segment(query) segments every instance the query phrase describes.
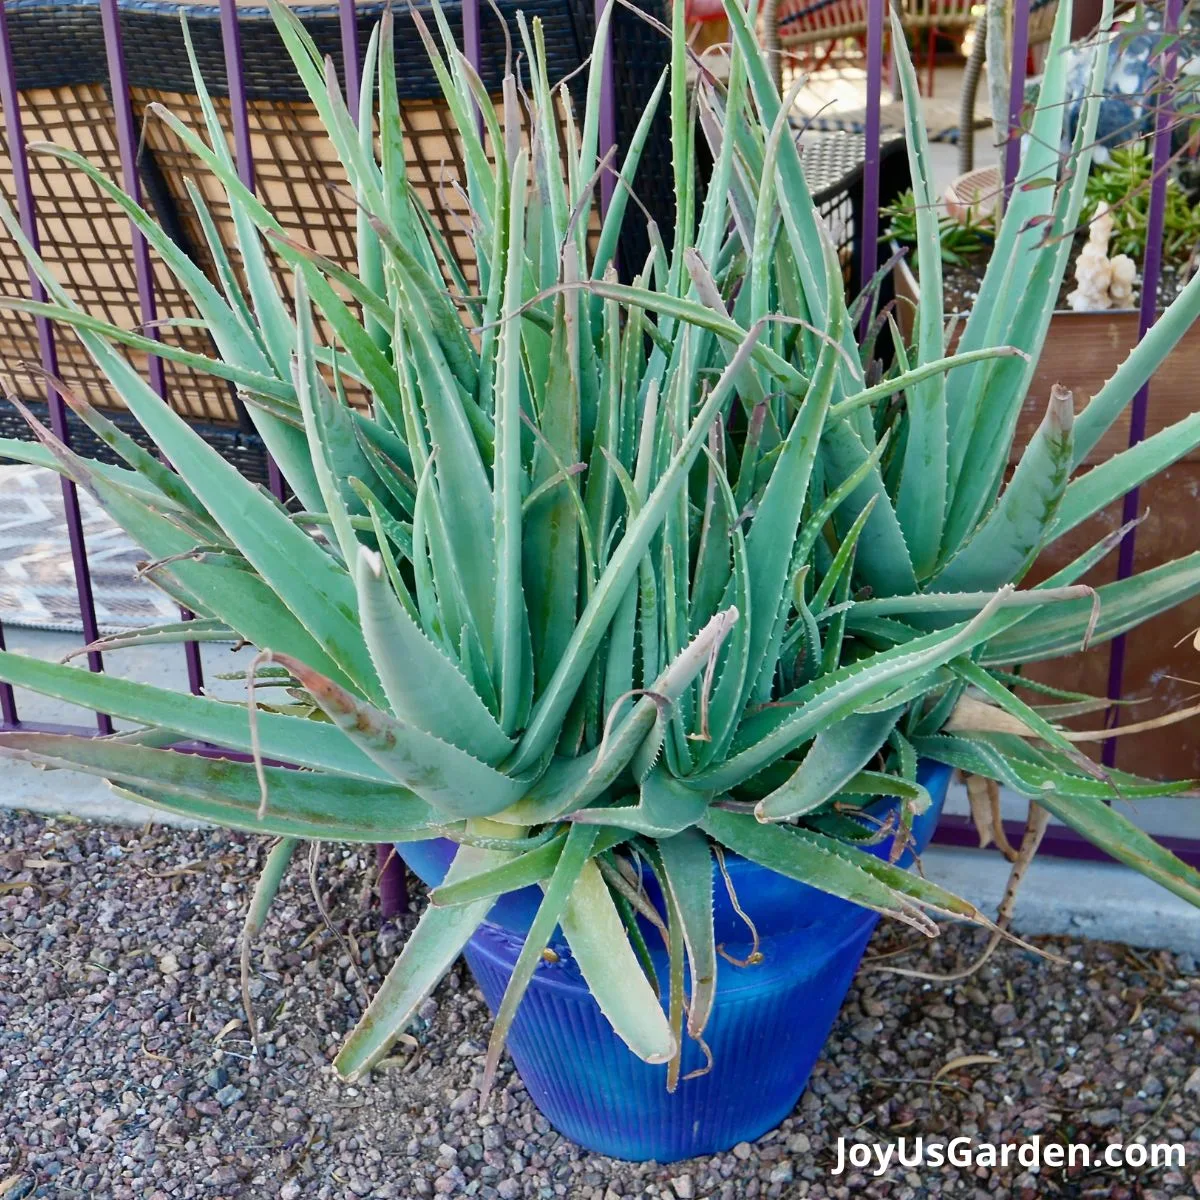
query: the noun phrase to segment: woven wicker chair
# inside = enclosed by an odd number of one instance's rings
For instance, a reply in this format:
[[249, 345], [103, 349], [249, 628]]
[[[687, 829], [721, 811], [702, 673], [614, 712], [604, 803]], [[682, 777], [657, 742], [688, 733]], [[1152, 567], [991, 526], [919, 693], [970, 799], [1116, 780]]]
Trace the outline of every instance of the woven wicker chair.
[[[353, 267], [355, 215], [340, 168], [265, 8], [242, 8], [239, 20], [257, 190], [287, 230], [340, 263]], [[96, 0], [15, 0], [5, 5], [27, 140], [52, 141], [80, 151], [119, 179], [120, 163], [99, 9]], [[84, 307], [128, 328], [140, 320], [127, 219], [80, 174], [56, 158], [34, 154], [31, 164], [43, 252]], [[214, 7], [121, 0], [121, 21], [133, 107], [139, 122], [148, 104], [157, 100], [198, 128], [203, 124], [181, 36], [180, 11], [185, 10], [202, 69], [226, 123], [230, 114], [218, 10]], [[458, 139], [410, 17], [398, 8], [395, 46], [411, 179], [455, 255], [466, 256], [465, 203], [455, 185], [464, 176]], [[204, 187], [204, 174], [162, 122], [146, 121], [139, 167], [146, 201], [174, 238], [208, 272], [211, 267], [184, 182], [191, 176]], [[626, 144], [669, 53], [664, 38], [623, 6], [614, 15], [618, 143]], [[262, 454], [227, 386], [167, 363], [168, 402], [191, 422], [228, 434], [227, 453], [237, 458], [247, 443], [258, 459], [239, 463], [251, 474], [260, 475]], [[590, 51], [594, 28], [592, 0], [501, 0], [500, 11], [515, 30], [516, 9], [543, 20], [552, 78], [575, 73]], [[633, 188], [664, 229], [674, 221], [668, 128], [660, 122]], [[7, 313], [0, 339], [0, 364], [20, 396], [38, 397], [44, 385], [19, 364], [39, 359], [34, 321]], [[100, 407], [121, 407], [72, 336], [59, 337], [60, 375]], [[504, 31], [488, 5], [481, 14], [483, 81], [497, 95], [505, 58]], [[301, 8], [302, 20], [320, 48], [341, 68], [341, 39], [337, 7]], [[159, 318], [192, 316], [187, 300], [161, 264], [154, 264]], [[25, 294], [28, 276], [15, 244], [0, 242], [0, 293]], [[626, 263], [644, 262], [648, 241], [633, 224], [620, 250]], [[202, 352], [211, 351], [202, 329], [170, 327], [161, 334]], [[234, 246], [229, 215], [215, 190], [205, 193], [227, 248]], [[357, 10], [360, 52], [384, 6], [374, 3]], [[14, 185], [6, 147], [0, 142], [0, 185], [11, 199]], [[0, 413], [0, 433], [18, 433], [11, 409]], [[450, 26], [461, 33], [461, 9], [446, 3]], [[469, 278], [475, 264], [459, 259]]]

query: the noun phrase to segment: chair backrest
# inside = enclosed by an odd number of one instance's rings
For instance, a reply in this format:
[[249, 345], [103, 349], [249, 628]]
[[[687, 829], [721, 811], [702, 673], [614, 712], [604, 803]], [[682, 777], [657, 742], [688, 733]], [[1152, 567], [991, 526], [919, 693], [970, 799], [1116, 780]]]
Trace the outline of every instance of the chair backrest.
[[[120, 16], [132, 104], [143, 135], [139, 167], [145, 202], [180, 246], [212, 277], [215, 269], [186, 185], [192, 179], [208, 203], [226, 251], [237, 269], [232, 220], [220, 193], [162, 121], [144, 119], [148, 105], [157, 101], [198, 129], [202, 119], [183, 43], [179, 12], [185, 11], [204, 77], [228, 131], [230, 110], [218, 9], [211, 5], [148, 4], [143, 0], [121, 0]], [[284, 51], [266, 8], [238, 9], [248, 116], [258, 192], [288, 232], [353, 271], [356, 213], [331, 144]], [[50, 141], [77, 150], [119, 180], [121, 171], [98, 0], [82, 0], [49, 6], [42, 0], [11, 0], [6, 10], [27, 141]], [[43, 254], [84, 308], [116, 324], [133, 327], [141, 320], [127, 221], [117, 207], [73, 167], [47, 154], [32, 154], [31, 168]], [[463, 273], [472, 278], [460, 142], [408, 12], [397, 6], [395, 48], [410, 180]], [[669, 53], [664, 38], [634, 14], [620, 8], [614, 18], [618, 143], [626, 144]], [[595, 20], [588, 0], [500, 0], [500, 12], [515, 33], [515, 11], [542, 18], [552, 79], [575, 73], [590, 52]], [[167, 363], [168, 401], [182, 414], [196, 421], [236, 422], [239, 406], [221, 382]], [[39, 358], [33, 319], [6, 314], [0, 338], [0, 361], [20, 394], [36, 398], [44, 389], [36, 374], [19, 365]], [[668, 132], [657, 127], [634, 187], [660, 225], [673, 220]], [[120, 407], [85, 354], [69, 335], [59, 338], [61, 377], [100, 407]], [[493, 96], [499, 92], [506, 51], [502, 22], [484, 5], [481, 20], [483, 82]], [[341, 71], [341, 36], [337, 6], [303, 7], [302, 19], [310, 35]], [[153, 264], [159, 318], [192, 317], [190, 305], [164, 266]], [[26, 268], [15, 245], [0, 241], [0, 293], [24, 295], [28, 286]], [[164, 326], [161, 335], [199, 352], [212, 353], [204, 330]], [[357, 9], [360, 54], [385, 5], [374, 3]], [[0, 185], [11, 199], [15, 191], [7, 148], [0, 144]], [[452, 28], [461, 37], [461, 7], [444, 4]], [[622, 242], [622, 250], [640, 267], [637, 238]], [[278, 282], [285, 290], [291, 285], [287, 270], [276, 262]], [[584, 78], [577, 73], [570, 87], [580, 90]]]
[[[782, 0], [776, 11], [778, 43], [783, 49], [826, 42], [863, 35], [867, 28], [867, 0]], [[935, 27], [942, 30], [965, 29], [974, 25], [973, 0], [899, 0], [898, 12], [906, 29]]]
[[835, 40], [864, 33], [867, 27], [867, 0], [782, 0], [777, 9], [778, 42], [784, 48]]

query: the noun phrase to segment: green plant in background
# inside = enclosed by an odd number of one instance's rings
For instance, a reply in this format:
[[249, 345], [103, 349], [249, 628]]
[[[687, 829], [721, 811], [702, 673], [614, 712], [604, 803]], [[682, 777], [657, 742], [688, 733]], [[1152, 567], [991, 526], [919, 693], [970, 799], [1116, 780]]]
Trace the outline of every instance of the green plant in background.
[[[1143, 141], [1112, 149], [1109, 162], [1094, 165], [1086, 184], [1084, 218], [1091, 219], [1100, 201], [1107, 204], [1114, 220], [1111, 252], [1128, 254], [1138, 265], [1144, 262], [1153, 165], [1152, 151]], [[1181, 266], [1189, 262], [1200, 244], [1200, 211], [1172, 172], [1166, 179], [1163, 244], [1163, 260], [1169, 266]]]
[[[135, 446], [79, 399], [74, 407], [126, 460], [120, 468], [82, 460], [39, 427], [42, 444], [0, 443], [4, 456], [53, 467], [91, 491], [156, 561], [149, 574], [199, 619], [108, 643], [243, 638], [260, 649], [253, 679], [292, 682], [290, 702], [234, 705], [0, 653], [0, 678], [133, 722], [135, 733], [95, 739], [17, 732], [0, 735], [3, 754], [99, 774], [144, 803], [275, 837], [249, 924], [257, 927], [298, 838], [373, 842], [453, 837], [460, 849], [396, 963], [336, 1062], [351, 1079], [377, 1063], [503, 892], [540, 883], [545, 894], [497, 1018], [487, 1075], [550, 935], [560, 926], [600, 1007], [629, 1048], [676, 1080], [684, 1031], [701, 1037], [714, 999], [713, 848], [721, 847], [933, 933], [929, 911], [977, 917], [970, 903], [861, 849], [873, 832], [847, 815], [876, 795], [898, 796], [908, 814], [928, 801], [916, 777], [920, 754], [1003, 781], [1177, 894], [1200, 903], [1200, 878], [1106, 803], [1179, 789], [1090, 765], [1045, 712], [1017, 698], [1009, 668], [1114, 636], [1200, 592], [1200, 553], [1093, 592], [1076, 581], [1120, 540], [1111, 536], [1039, 586], [1015, 590], [1038, 551], [1200, 442], [1198, 415], [1079, 477], [1073, 472], [1200, 311], [1200, 281], [1190, 285], [1080, 416], [1059, 392], [1006, 488], [1009, 448], [1066, 263], [1068, 240], [1042, 237], [1078, 223], [1086, 168], [1058, 186], [1015, 193], [957, 354], [945, 356], [938, 223], [927, 183], [915, 194], [921, 297], [914, 344], [879, 378], [858, 347], [836, 257], [811, 201], [786, 115], [740, 3], [727, 0], [734, 45], [727, 87], [705, 78], [696, 99], [715, 155], [711, 185], [697, 211], [682, 5], [676, 5], [672, 64], [620, 168], [631, 180], [655, 107], [665, 95], [672, 117], [678, 222], [670, 249], [660, 239], [630, 285], [617, 282], [611, 264], [629, 193], [620, 187], [589, 250], [607, 16], [600, 22], [583, 113], [559, 134], [538, 24], [519, 21], [528, 81], [507, 77], [499, 117], [434, 7], [441, 46], [414, 13], [463, 141], [479, 283], [462, 278], [406, 182], [389, 15], [369, 44], [357, 124], [295, 16], [276, 6], [278, 28], [324, 122], [361, 207], [357, 275], [283, 237], [268, 210], [241, 183], [197, 70], [207, 127], [202, 134], [154, 107], [209, 172], [232, 210], [243, 274], [235, 274], [197, 191], [193, 194], [220, 278], [210, 282], [103, 172], [61, 147], [37, 147], [72, 162], [130, 215], [187, 290], [220, 351], [210, 361], [85, 315], [3, 213], [51, 296], [46, 304], [10, 297], [2, 305], [71, 327], [178, 474]], [[304, 511], [290, 511], [244, 480], [153, 394], [120, 347], [160, 352], [235, 383]], [[672, 961], [665, 1008], [650, 977], [621, 865], [637, 858], [661, 880]], [[1071, 12], [1063, 3], [1023, 176], [1056, 173], [1063, 81], [1056, 71]], [[913, 72], [897, 29], [914, 179], [930, 179]], [[180, 755], [158, 747], [173, 738], [198, 738], [306, 770]], [[267, 272], [272, 251], [295, 272], [294, 314]], [[347, 379], [371, 392], [370, 413], [353, 412], [341, 399]], [[1085, 168], [1095, 111], [1080, 122], [1077, 160]], [[333, 339], [317, 341], [317, 312]]]
[[[992, 245], [994, 231], [990, 220], [971, 217], [961, 220], [942, 212], [937, 219], [937, 230], [942, 263], [961, 265], [980, 255]], [[916, 202], [913, 190], [908, 189], [895, 198], [892, 204], [881, 209], [881, 216], [888, 219], [885, 236], [902, 245], [915, 248], [919, 240]]]
[[[1108, 162], [1094, 165], [1087, 183], [1085, 215], [1091, 215], [1099, 201], [1107, 202], [1114, 219], [1114, 251], [1128, 254], [1140, 263], [1145, 256], [1150, 187], [1153, 174], [1153, 155], [1145, 142], [1135, 142], [1112, 150]], [[1164, 260], [1171, 265], [1186, 262], [1200, 240], [1200, 216], [1175, 175], [1169, 172], [1166, 182], [1166, 207], [1164, 213]]]

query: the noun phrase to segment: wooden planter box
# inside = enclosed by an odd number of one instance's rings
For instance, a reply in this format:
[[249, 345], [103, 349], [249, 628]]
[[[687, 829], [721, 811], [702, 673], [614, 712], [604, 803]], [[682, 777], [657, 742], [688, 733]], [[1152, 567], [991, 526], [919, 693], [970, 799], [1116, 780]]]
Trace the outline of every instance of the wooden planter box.
[[[1071, 388], [1079, 413], [1138, 342], [1138, 313], [1132, 309], [1081, 313], [1056, 310], [1020, 419], [1012, 457], [1014, 464], [1044, 414], [1052, 383]], [[1200, 660], [1186, 635], [1200, 626], [1199, 598], [1145, 624], [1126, 640], [1123, 691], [1127, 699], [1147, 700], [1128, 711], [1130, 720], [1143, 720], [1180, 707], [1200, 689], [1188, 680], [1200, 681]], [[1139, 510], [1148, 515], [1136, 531], [1135, 569], [1139, 572], [1200, 549], [1200, 452], [1194, 452], [1140, 488]], [[1200, 408], [1200, 324], [1186, 334], [1151, 380], [1146, 435], [1154, 434]], [[1118, 740], [1117, 766], [1157, 778], [1200, 776], [1200, 742], [1182, 725]], [[1111, 647], [1105, 644], [1085, 653], [1027, 668], [1027, 674], [1058, 686], [1103, 696], [1107, 692]], [[1047, 577], [1122, 524], [1122, 504], [1117, 502], [1049, 548], [1032, 570], [1028, 583]], [[1131, 404], [1089, 455], [1086, 465], [1100, 463], [1128, 446]], [[898, 321], [906, 337], [910, 336], [917, 284], [906, 262], [897, 269]], [[1083, 580], [1096, 586], [1117, 579], [1118, 552], [1114, 551]], [[1074, 724], [1095, 728], [1100, 719], [1094, 716]]]

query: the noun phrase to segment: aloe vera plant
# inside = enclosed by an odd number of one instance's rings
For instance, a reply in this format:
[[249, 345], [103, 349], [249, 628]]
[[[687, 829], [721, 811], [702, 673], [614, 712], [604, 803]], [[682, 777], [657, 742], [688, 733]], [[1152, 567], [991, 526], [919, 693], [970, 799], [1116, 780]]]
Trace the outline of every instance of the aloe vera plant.
[[[39, 426], [40, 445], [4, 441], [0, 455], [55, 468], [91, 493], [155, 560], [148, 576], [200, 619], [119, 639], [116, 645], [240, 637], [259, 649], [252, 678], [290, 681], [296, 704], [251, 695], [244, 707], [0, 653], [0, 679], [131, 721], [142, 733], [90, 739], [22, 732], [0, 734], [3, 754], [95, 774], [148, 805], [281, 839], [269, 856], [248, 926], [256, 930], [299, 839], [383, 842], [448, 837], [460, 844], [451, 868], [336, 1064], [351, 1079], [376, 1064], [503, 893], [537, 883], [545, 894], [497, 1017], [488, 1072], [553, 930], [560, 927], [600, 1007], [632, 1051], [676, 1079], [684, 1036], [702, 1037], [714, 996], [713, 855], [720, 847], [932, 933], [930, 912], [977, 918], [972, 904], [864, 850], [873, 833], [852, 814], [879, 794], [899, 797], [906, 815], [929, 800], [916, 778], [921, 754], [1004, 782], [1179, 895], [1200, 903], [1200, 878], [1105, 803], [1180, 788], [1090, 766], [1054, 722], [1053, 706], [1025, 703], [1008, 668], [1112, 637], [1200, 592], [1200, 553], [1093, 593], [1076, 581], [1120, 539], [1110, 538], [1036, 588], [1016, 588], [1039, 550], [1200, 442], [1195, 416], [1081, 476], [1074, 471], [1200, 311], [1200, 278], [1189, 285], [1108, 384], [1076, 416], [1069, 394], [1046, 396], [1046, 416], [1005, 487], [1009, 448], [1051, 313], [1080, 205], [1096, 109], [1084, 105], [1073, 172], [1057, 178], [1068, 4], [1062, 4], [1022, 176], [1058, 184], [1017, 190], [997, 234], [996, 253], [955, 355], [946, 357], [937, 230], [914, 74], [897, 36], [918, 211], [921, 296], [915, 342], [880, 376], [844, 297], [841, 266], [812, 204], [786, 114], [739, 0], [726, 0], [734, 41], [727, 85], [703, 77], [689, 99], [681, 5], [675, 5], [671, 66], [621, 163], [598, 155], [600, 88], [611, 4], [599, 25], [581, 114], [547, 76], [540, 24], [518, 22], [527, 80], [506, 77], [498, 113], [434, 5], [431, 28], [413, 12], [462, 140], [477, 274], [467, 278], [436, 237], [407, 179], [388, 14], [364, 56], [361, 113], [350, 111], [295, 15], [276, 7], [278, 30], [324, 122], [360, 209], [357, 274], [289, 238], [239, 177], [198, 69], [204, 130], [154, 108], [210, 174], [232, 211], [241, 271], [235, 272], [195, 191], [217, 276], [211, 280], [99, 169], [59, 146], [32, 147], [69, 160], [126, 211], [187, 290], [217, 349], [211, 360], [109, 325], [80, 310], [3, 210], [0, 215], [46, 285], [46, 302], [7, 297], [2, 307], [48, 316], [76, 334], [175, 471], [134, 445], [80, 398], [64, 397], [125, 459], [123, 468], [83, 460]], [[241, 478], [148, 388], [122, 349], [161, 352], [235, 384], [296, 497], [288, 508]], [[622, 223], [639, 218], [623, 185], [602, 215], [593, 196], [606, 169], [630, 181], [657, 106], [671, 110], [677, 209], [675, 232], [620, 282], [612, 261]], [[646, 973], [623, 873], [634, 856], [660, 879], [674, 961], [665, 1008]], [[945, 726], [965, 698], [1011, 719], [999, 733]], [[253, 762], [183, 756], [162, 745], [191, 737], [254, 755]], [[696, 136], [709, 138], [715, 167], [701, 201], [692, 186]], [[292, 270], [294, 305], [276, 291], [270, 255]], [[368, 412], [346, 405], [348, 380], [370, 392]], [[683, 955], [694, 982], [685, 1006]]]

